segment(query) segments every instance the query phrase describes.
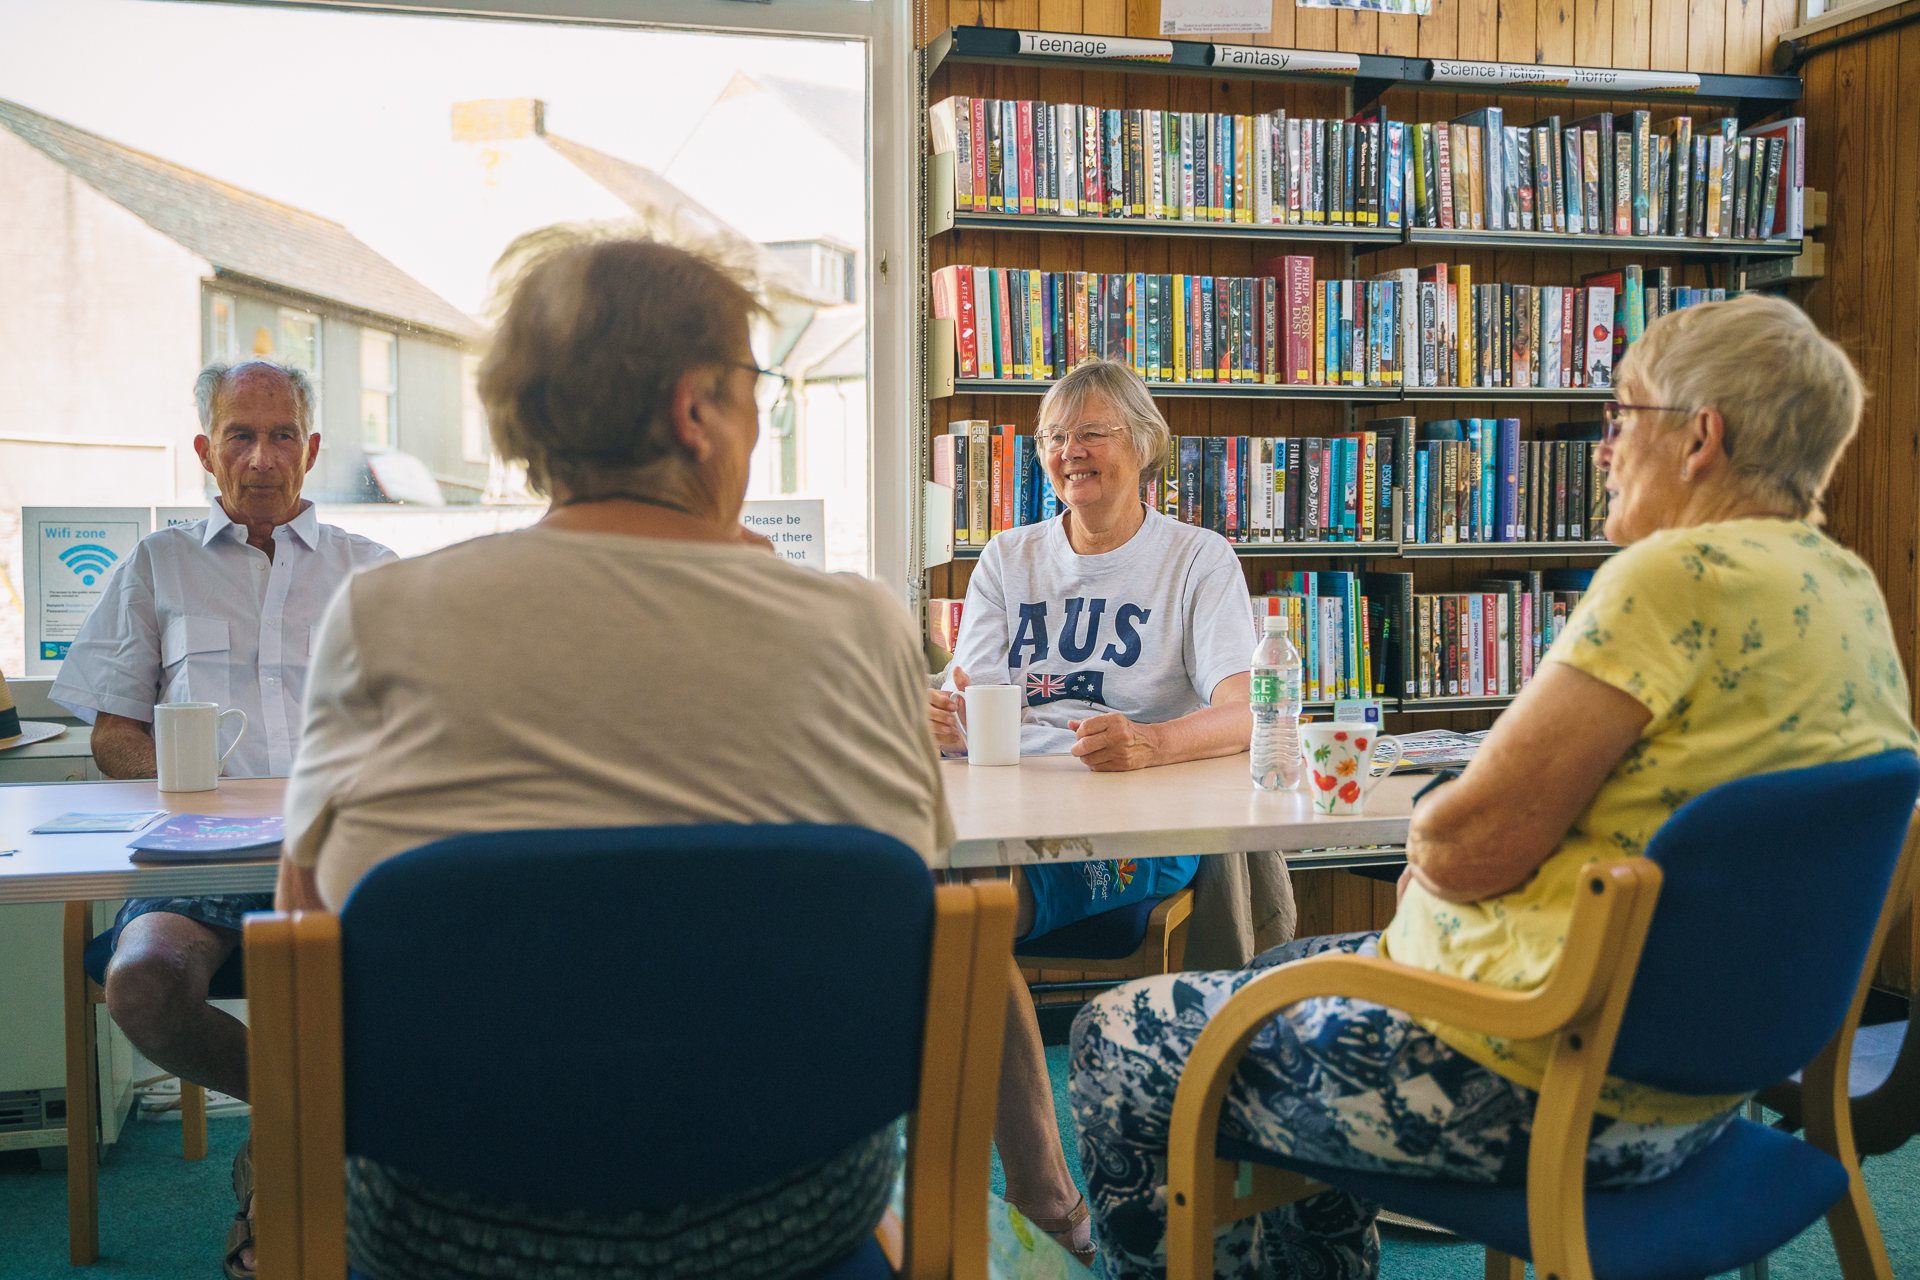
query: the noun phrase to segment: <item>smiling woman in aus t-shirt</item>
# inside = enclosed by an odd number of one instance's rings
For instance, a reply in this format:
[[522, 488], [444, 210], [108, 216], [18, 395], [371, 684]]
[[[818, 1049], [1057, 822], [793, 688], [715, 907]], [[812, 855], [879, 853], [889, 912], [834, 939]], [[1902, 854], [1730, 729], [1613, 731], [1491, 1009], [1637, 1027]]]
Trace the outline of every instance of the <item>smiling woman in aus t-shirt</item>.
[[[975, 683], [1012, 683], [1025, 688], [1025, 742], [1029, 752], [1050, 738], [1095, 770], [1116, 772], [1246, 751], [1250, 737], [1249, 658], [1255, 640], [1246, 582], [1231, 547], [1219, 535], [1148, 510], [1141, 498], [1141, 477], [1166, 461], [1170, 432], [1141, 379], [1118, 362], [1084, 364], [1054, 386], [1042, 402], [1036, 434], [1037, 452], [1065, 512], [1060, 518], [1005, 531], [988, 542], [971, 577], [948, 689]], [[1060, 1151], [1038, 1029], [1024, 985], [1019, 985], [1009, 1037], [997, 1133], [1008, 1180], [1008, 1199], [1044, 1227], [1058, 1222], [1060, 1239], [1085, 1249], [1084, 1215]], [[1090, 862], [1016, 868], [1022, 938], [1038, 937], [1079, 919], [1180, 889], [1193, 879], [1200, 859], [1180, 856], [1121, 864]], [[932, 731], [944, 748], [960, 750], [956, 703], [946, 691], [930, 693]]]

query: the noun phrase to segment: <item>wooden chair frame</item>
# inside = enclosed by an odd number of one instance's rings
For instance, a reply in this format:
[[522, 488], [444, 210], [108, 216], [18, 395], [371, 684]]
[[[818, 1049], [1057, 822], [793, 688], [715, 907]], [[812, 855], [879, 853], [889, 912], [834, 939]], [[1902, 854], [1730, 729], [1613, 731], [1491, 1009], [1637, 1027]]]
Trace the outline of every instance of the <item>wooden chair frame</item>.
[[[297, 912], [251, 916], [246, 925], [256, 1207], [257, 1273], [262, 1280], [343, 1280], [347, 1273], [340, 925], [331, 913]], [[875, 1233], [896, 1271], [906, 1280], [942, 1280], [951, 1274], [987, 1274], [990, 1148], [1006, 1014], [1007, 970], [1018, 906], [1010, 883], [986, 882], [936, 887], [919, 1099], [908, 1121], [905, 1227], [890, 1212]]]
[[1163, 898], [1150, 913], [1145, 933], [1139, 946], [1128, 956], [1106, 959], [1017, 956], [1022, 968], [1068, 971], [1137, 978], [1179, 971], [1184, 962], [1187, 929], [1193, 906], [1194, 895], [1191, 886], [1186, 886]]
[[[1214, 1153], [1222, 1103], [1239, 1060], [1257, 1032], [1281, 1010], [1310, 997], [1337, 996], [1364, 1000], [1508, 1039], [1555, 1038], [1533, 1123], [1527, 1190], [1530, 1242], [1536, 1274], [1564, 1280], [1592, 1280], [1585, 1224], [1585, 1161], [1593, 1109], [1609, 1062], [1661, 886], [1661, 869], [1648, 859], [1634, 858], [1593, 864], [1584, 875], [1559, 963], [1548, 983], [1528, 993], [1505, 991], [1371, 957], [1326, 955], [1284, 965], [1242, 988], [1210, 1020], [1187, 1063], [1176, 1094], [1170, 1129], [1167, 1250], [1169, 1280], [1212, 1277], [1215, 1228], [1329, 1189], [1292, 1171], [1219, 1159]], [[1892, 1280], [1892, 1272], [1866, 1192], [1852, 1138], [1846, 1069], [1854, 1033], [1886, 933], [1907, 907], [1920, 822], [1915, 815], [1843, 1026], [1804, 1073], [1808, 1140], [1844, 1165], [1850, 1192], [1826, 1215], [1846, 1280]], [[1525, 1273], [1519, 1260], [1489, 1249], [1485, 1274], [1507, 1280]]]

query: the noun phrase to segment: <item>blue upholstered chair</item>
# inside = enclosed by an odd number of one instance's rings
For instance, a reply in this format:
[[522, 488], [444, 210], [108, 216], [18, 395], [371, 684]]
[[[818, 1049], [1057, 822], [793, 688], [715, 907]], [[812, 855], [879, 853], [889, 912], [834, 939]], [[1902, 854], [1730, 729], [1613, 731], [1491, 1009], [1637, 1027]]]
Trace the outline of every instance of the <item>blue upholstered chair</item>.
[[922, 859], [894, 839], [855, 827], [714, 825], [472, 834], [439, 842], [379, 864], [356, 887], [342, 912], [253, 915], [247, 923], [259, 1272], [263, 1280], [342, 1280], [346, 1275], [343, 1159], [351, 1153], [492, 1199], [611, 1211], [664, 1206], [754, 1186], [828, 1157], [903, 1115], [908, 1115], [907, 1214], [824, 1274], [833, 1279], [985, 1273], [989, 1156], [1015, 904], [1009, 884], [936, 886]]
[[[207, 1155], [207, 1121], [205, 1088], [182, 1078], [179, 1082], [184, 1160], [201, 1160]], [[82, 966], [88, 979], [87, 994], [90, 1003], [105, 1004], [104, 986], [107, 968], [111, 961], [121, 928], [117, 925], [88, 940], [82, 955]], [[244, 948], [236, 948], [210, 979], [209, 1000], [237, 1000], [245, 997]]]
[[[1644, 857], [1594, 863], [1584, 877], [1561, 960], [1548, 984], [1528, 994], [1506, 992], [1369, 957], [1324, 956], [1281, 967], [1241, 989], [1207, 1025], [1177, 1091], [1169, 1151], [1169, 1277], [1211, 1276], [1215, 1226], [1336, 1187], [1488, 1245], [1488, 1275], [1519, 1275], [1520, 1258], [1532, 1260], [1540, 1280], [1689, 1280], [1735, 1269], [1781, 1246], [1825, 1213], [1847, 1280], [1890, 1280], [1891, 1270], [1860, 1175], [1845, 1097], [1850, 1050], [1871, 974], [1870, 960], [1905, 907], [1920, 766], [1908, 751], [1737, 780], [1690, 799], [1657, 832]], [[1303, 1162], [1218, 1136], [1221, 1103], [1241, 1053], [1278, 1009], [1325, 994], [1360, 998], [1507, 1038], [1556, 1037], [1534, 1124], [1524, 1188], [1367, 1173]], [[1741, 1119], [1670, 1177], [1632, 1190], [1586, 1192], [1584, 1161], [1594, 1102], [1606, 1073], [1697, 1096], [1755, 1092], [1804, 1067], [1808, 1141]]]
[[1073, 922], [1042, 936], [1017, 943], [1013, 952], [1026, 969], [1043, 967], [1029, 962], [1045, 959], [1047, 969], [1096, 973], [1122, 978], [1137, 978], [1179, 971], [1184, 961], [1187, 927], [1195, 894], [1189, 885], [1164, 898], [1150, 898]]
[[[1862, 1157], [1890, 1153], [1920, 1132], [1920, 997], [1910, 998], [1908, 1019], [1860, 1028], [1854, 1039], [1847, 1084], [1848, 1104], [1856, 1147]], [[1790, 1133], [1804, 1128], [1803, 1080], [1798, 1072], [1791, 1079], [1761, 1092], [1758, 1100], [1782, 1115], [1776, 1127]]]

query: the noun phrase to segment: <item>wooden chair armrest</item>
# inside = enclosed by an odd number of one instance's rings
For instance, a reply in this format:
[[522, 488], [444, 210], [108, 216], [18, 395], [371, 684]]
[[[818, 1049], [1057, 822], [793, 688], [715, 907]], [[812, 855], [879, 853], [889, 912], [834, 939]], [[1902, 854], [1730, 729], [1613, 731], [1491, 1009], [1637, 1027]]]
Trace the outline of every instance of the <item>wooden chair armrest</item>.
[[1156, 956], [1163, 957], [1164, 969], [1168, 972], [1178, 971], [1183, 965], [1186, 941], [1185, 930], [1193, 909], [1194, 893], [1189, 885], [1163, 899], [1150, 914], [1143, 946]]
[[1364, 1000], [1504, 1038], [1529, 1039], [1550, 1035], [1572, 1022], [1592, 1016], [1606, 1000], [1633, 904], [1643, 882], [1658, 885], [1658, 868], [1641, 858], [1597, 864], [1583, 872], [1562, 955], [1549, 982], [1531, 992], [1511, 992], [1371, 957], [1344, 955], [1320, 956], [1281, 966], [1241, 988], [1209, 1019], [1182, 1074], [1170, 1126], [1167, 1247], [1169, 1280], [1212, 1275], [1212, 1232], [1216, 1217], [1215, 1145], [1221, 1105], [1237, 1063], [1256, 1034], [1279, 1011], [1306, 999], [1333, 995]]

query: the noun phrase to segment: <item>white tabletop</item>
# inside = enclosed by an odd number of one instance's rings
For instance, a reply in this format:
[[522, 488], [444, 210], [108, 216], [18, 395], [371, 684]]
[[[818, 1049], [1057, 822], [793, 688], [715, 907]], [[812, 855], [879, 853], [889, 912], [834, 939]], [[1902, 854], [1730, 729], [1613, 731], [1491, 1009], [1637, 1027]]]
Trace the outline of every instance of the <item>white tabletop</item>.
[[162, 794], [154, 781], [73, 782], [0, 786], [0, 903], [96, 900], [129, 897], [189, 896], [267, 891], [273, 889], [278, 867], [275, 860], [189, 865], [144, 865], [131, 863], [128, 843], [136, 833], [31, 835], [30, 828], [66, 813], [165, 810], [175, 813], [262, 817], [280, 814], [286, 779], [224, 779], [215, 791]]
[[1375, 786], [1364, 815], [1337, 817], [1314, 814], [1307, 792], [1264, 792], [1253, 789], [1245, 753], [1124, 773], [1093, 772], [1071, 755], [1026, 756], [1017, 767], [974, 767], [959, 759], [942, 762], [943, 777], [958, 836], [949, 861], [956, 867], [1282, 850], [1292, 865], [1340, 865], [1370, 860], [1343, 853], [1320, 856], [1299, 851], [1404, 845], [1413, 794], [1430, 779], [1421, 775], [1393, 775]]

